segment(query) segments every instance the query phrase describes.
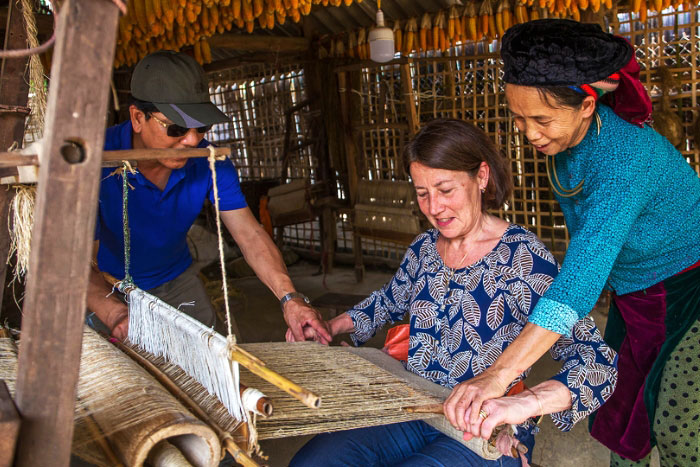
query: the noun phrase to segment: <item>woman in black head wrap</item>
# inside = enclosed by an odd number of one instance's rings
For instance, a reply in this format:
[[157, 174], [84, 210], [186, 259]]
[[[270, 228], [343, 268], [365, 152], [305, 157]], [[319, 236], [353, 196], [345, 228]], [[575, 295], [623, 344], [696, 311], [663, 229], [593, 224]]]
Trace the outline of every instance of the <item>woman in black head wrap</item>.
[[559, 276], [537, 304], [524, 330], [488, 371], [457, 387], [445, 405], [447, 417], [457, 426], [469, 410], [469, 432], [478, 433], [481, 422], [477, 414], [487, 408], [513, 378], [539, 358], [562, 335], [571, 335], [571, 324], [591, 311], [604, 287], [614, 291], [605, 339], [618, 352], [619, 379], [614, 393], [596, 414], [590, 433], [613, 451], [612, 464], [622, 465], [645, 458], [656, 443], [663, 464], [696, 465], [700, 462], [700, 424], [698, 411], [700, 396], [700, 322], [700, 179], [678, 151], [663, 137], [645, 124], [652, 110], [649, 98], [638, 78], [639, 68], [634, 58], [634, 48], [624, 39], [603, 32], [599, 26], [566, 20], [541, 20], [514, 26], [504, 35], [502, 45], [507, 101], [517, 127], [547, 160], [547, 171], [554, 192], [564, 214], [571, 239]]

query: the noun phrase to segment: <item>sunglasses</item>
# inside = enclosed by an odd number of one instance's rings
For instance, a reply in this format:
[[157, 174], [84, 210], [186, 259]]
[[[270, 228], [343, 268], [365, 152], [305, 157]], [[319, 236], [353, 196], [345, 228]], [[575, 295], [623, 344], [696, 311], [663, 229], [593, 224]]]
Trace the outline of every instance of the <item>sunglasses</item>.
[[[183, 127], [179, 125], [172, 123], [168, 123], [156, 117], [152, 112], [147, 113], [166, 130], [167, 136], [175, 138], [180, 138], [184, 136], [189, 132], [190, 128]], [[209, 125], [196, 128], [196, 131], [201, 134], [205, 134], [207, 132], [211, 129], [212, 125]]]

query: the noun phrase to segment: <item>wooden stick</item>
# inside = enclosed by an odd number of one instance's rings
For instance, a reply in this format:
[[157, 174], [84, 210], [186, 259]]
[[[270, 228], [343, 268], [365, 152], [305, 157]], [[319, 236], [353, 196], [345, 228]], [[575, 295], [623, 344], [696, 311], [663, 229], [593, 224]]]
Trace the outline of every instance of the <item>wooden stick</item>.
[[254, 461], [250, 456], [237, 445], [230, 436], [223, 440], [224, 448], [231, 454], [235, 461], [245, 467], [260, 467], [260, 465]]
[[212, 428], [220, 439], [225, 448], [234, 458], [239, 463], [247, 467], [259, 467], [259, 465], [242, 449], [235, 443], [230, 433], [224, 430], [186, 393], [172, 381], [169, 377], [150, 361], [139, 354], [129, 347], [120, 342], [115, 339], [109, 339], [115, 346], [121, 350], [145, 369], [172, 394], [201, 420]]
[[[2, 436], [0, 436], [0, 466], [9, 466], [14, 465], [13, 462], [17, 442], [22, 421], [17, 409], [4, 380], [0, 379], [0, 432], [2, 432]], [[4, 330], [0, 327], [0, 331]]]
[[279, 374], [267, 368], [264, 364], [261, 365], [259, 360], [251, 358], [250, 354], [237, 347], [229, 353], [231, 359], [236, 361], [253, 373], [286, 392], [300, 401], [309, 408], [319, 408], [321, 404], [321, 398], [317, 395], [307, 390]]
[[420, 413], [437, 414], [442, 415], [444, 414], [443, 409], [443, 404], [426, 404], [428, 405], [411, 406], [403, 407], [402, 410], [408, 413]]
[[[133, 161], [138, 161], [158, 159], [176, 159], [204, 157], [208, 157], [210, 153], [209, 149], [205, 148], [182, 148], [178, 149], [138, 149], [111, 151], [103, 151], [103, 162], [110, 162], [126, 160]], [[0, 168], [23, 166], [40, 166], [39, 157], [35, 154], [24, 155], [14, 152], [0, 152]], [[232, 153], [230, 147], [218, 147], [213, 149], [216, 157], [228, 156]]]
[[[444, 415], [443, 404], [426, 404], [428, 405], [411, 406], [403, 407], [402, 410], [408, 413], [422, 413]], [[516, 458], [518, 452], [525, 454], [528, 452], [528, 448], [522, 444], [518, 444], [516, 447], [512, 448], [512, 453]], [[508, 425], [502, 425], [495, 428], [489, 442], [493, 446], [495, 447], [495, 442], [496, 436]]]

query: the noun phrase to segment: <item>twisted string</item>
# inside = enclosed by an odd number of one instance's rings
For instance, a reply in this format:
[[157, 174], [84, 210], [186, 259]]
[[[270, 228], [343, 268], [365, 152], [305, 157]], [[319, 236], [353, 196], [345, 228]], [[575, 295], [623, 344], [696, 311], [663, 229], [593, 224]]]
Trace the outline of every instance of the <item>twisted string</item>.
[[214, 146], [209, 145], [208, 148], [210, 153], [208, 157], [209, 165], [212, 174], [214, 203], [218, 242], [222, 280], [222, 284], [224, 297], [224, 301], [227, 323], [227, 340], [229, 347], [235, 345], [236, 341], [235, 337], [232, 332], [232, 321], [229, 303], [229, 299], [226, 274], [221, 226], [218, 190], [215, 165], [216, 159], [216, 154]]
[[122, 169], [122, 175], [123, 181], [122, 185], [123, 207], [122, 213], [123, 217], [124, 254], [124, 264], [125, 274], [122, 282], [124, 286], [129, 285], [133, 285], [133, 281], [129, 271], [130, 267], [130, 235], [128, 215], [128, 193], [129, 185], [127, 175], [128, 171], [133, 171], [128, 161], [124, 161]]

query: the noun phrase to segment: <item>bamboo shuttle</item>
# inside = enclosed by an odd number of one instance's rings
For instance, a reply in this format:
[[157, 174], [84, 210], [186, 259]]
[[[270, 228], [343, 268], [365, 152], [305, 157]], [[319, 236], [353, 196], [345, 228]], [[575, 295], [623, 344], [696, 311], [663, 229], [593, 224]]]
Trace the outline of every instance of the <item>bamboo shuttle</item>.
[[259, 360], [242, 349], [237, 347], [230, 351], [230, 358], [236, 361], [253, 373], [286, 392], [301, 402], [308, 407], [316, 409], [320, 407], [321, 403], [321, 398], [317, 395], [307, 390], [295, 383], [268, 368]]
[[[261, 414], [265, 416], [271, 416], [274, 410], [271, 399], [266, 396], [259, 398], [256, 402], [256, 410]], [[240, 392], [243, 397], [243, 393], [249, 388], [243, 384], [239, 384]]]

